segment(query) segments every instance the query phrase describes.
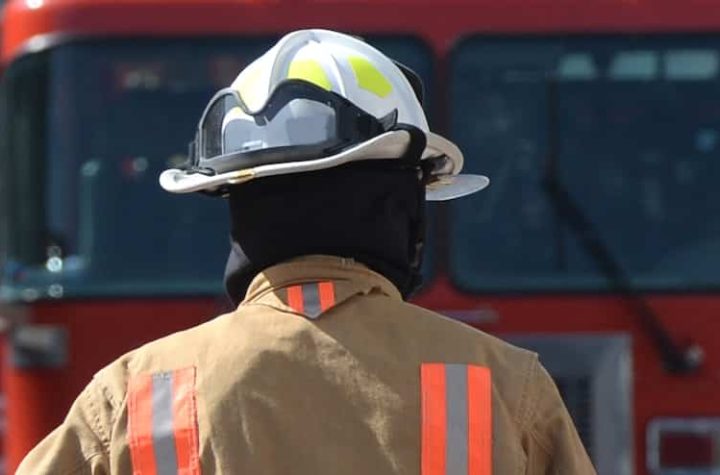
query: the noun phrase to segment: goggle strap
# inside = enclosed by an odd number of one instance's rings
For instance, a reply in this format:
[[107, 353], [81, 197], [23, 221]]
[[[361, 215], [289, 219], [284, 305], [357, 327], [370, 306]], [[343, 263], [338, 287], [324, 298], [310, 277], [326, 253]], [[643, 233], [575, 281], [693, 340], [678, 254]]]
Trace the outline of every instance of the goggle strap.
[[407, 148], [404, 153], [400, 158], [401, 161], [411, 166], [420, 167], [423, 163], [422, 156], [427, 144], [427, 138], [425, 133], [420, 129], [412, 125], [400, 123], [396, 125], [392, 130], [402, 130], [407, 132], [410, 136], [410, 140]]
[[421, 160], [420, 168], [422, 173], [422, 182], [424, 186], [428, 185], [432, 180], [434, 175], [433, 173], [435, 166], [432, 160]]
[[418, 74], [410, 68], [401, 63], [397, 61], [393, 61], [394, 63], [400, 70], [408, 81], [414, 92], [417, 99], [421, 105], [424, 105], [424, 88], [423, 83]]
[[394, 108], [391, 112], [380, 118], [378, 120], [384, 132], [386, 132], [392, 129], [397, 125], [398, 115], [398, 110]]

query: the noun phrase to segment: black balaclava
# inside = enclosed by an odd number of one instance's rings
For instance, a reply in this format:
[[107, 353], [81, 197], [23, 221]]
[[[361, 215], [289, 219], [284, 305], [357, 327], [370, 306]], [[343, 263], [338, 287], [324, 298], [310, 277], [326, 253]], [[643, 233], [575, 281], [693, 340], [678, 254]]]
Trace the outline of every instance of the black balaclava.
[[402, 159], [368, 160], [320, 171], [262, 178], [228, 189], [231, 223], [231, 250], [225, 273], [225, 287], [230, 298], [236, 306], [244, 297], [251, 280], [260, 272], [268, 267], [299, 256], [318, 254], [352, 258], [390, 279], [406, 299], [420, 284], [420, 266], [425, 223], [425, 173], [421, 170], [419, 157], [425, 146], [425, 136], [413, 128], [411, 145]]

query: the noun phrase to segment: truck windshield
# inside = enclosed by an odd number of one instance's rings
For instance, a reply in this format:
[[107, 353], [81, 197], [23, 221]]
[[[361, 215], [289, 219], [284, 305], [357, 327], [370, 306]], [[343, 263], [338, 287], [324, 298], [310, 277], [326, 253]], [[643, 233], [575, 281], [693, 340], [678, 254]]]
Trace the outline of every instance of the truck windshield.
[[[184, 294], [220, 294], [225, 259], [229, 250], [227, 210], [224, 200], [196, 195], [169, 195], [158, 186], [158, 174], [166, 168], [184, 162], [199, 117], [213, 93], [231, 83], [238, 71], [272, 45], [275, 39], [225, 39], [179, 40], [128, 40], [71, 43], [21, 58], [7, 69], [3, 90], [5, 99], [0, 178], [0, 211], [2, 290], [5, 299], [30, 299], [52, 297]], [[405, 37], [369, 40], [428, 77], [432, 65], [428, 51], [420, 42]]]
[[471, 291], [607, 290], [608, 284], [592, 258], [550, 202], [541, 182], [549, 156], [557, 159], [557, 173], [575, 203], [599, 231], [600, 237], [631, 279], [633, 286], [641, 290], [706, 290], [720, 287], [720, 126], [720, 42], [716, 37], [634, 37], [502, 38], [473, 38], [459, 45], [451, 63], [451, 132], [465, 153], [467, 170], [488, 173], [493, 181], [488, 191], [453, 205], [450, 270], [456, 284]]

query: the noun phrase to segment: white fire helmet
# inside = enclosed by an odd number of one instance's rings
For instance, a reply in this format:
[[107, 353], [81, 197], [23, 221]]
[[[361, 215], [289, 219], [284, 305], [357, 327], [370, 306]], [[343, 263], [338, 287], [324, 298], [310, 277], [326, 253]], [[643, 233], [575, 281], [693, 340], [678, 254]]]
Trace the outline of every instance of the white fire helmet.
[[230, 86], [216, 94], [203, 113], [187, 166], [165, 170], [160, 177], [160, 185], [169, 192], [180, 193], [199, 191], [214, 192], [258, 178], [326, 169], [361, 160], [401, 158], [411, 142], [410, 128], [421, 131], [427, 138], [422, 160], [430, 174], [426, 191], [427, 200], [442, 201], [467, 195], [485, 188], [489, 183], [488, 177], [478, 175], [459, 175], [463, 165], [463, 155], [455, 144], [430, 131], [421, 104], [422, 84], [416, 75], [358, 38], [332, 31], [315, 29], [297, 31], [284, 36], [273, 48], [247, 66]]

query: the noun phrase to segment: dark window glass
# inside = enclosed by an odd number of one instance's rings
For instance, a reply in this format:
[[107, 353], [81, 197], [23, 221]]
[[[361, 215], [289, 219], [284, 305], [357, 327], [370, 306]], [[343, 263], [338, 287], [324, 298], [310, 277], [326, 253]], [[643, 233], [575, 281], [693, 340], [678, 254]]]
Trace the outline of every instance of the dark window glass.
[[451, 134], [465, 152], [467, 171], [488, 173], [492, 186], [485, 192], [453, 204], [451, 272], [458, 286], [476, 291], [571, 290], [600, 290], [609, 288], [596, 263], [543, 190], [542, 180], [549, 157], [557, 159], [557, 175], [585, 217], [596, 227], [600, 238], [639, 289], [705, 289], [720, 285], [720, 173], [720, 40], [708, 37], [586, 37], [509, 39], [475, 38], [460, 44], [451, 63]]
[[[8, 246], [3, 261], [3, 292], [7, 298], [34, 298], [87, 295], [219, 294], [228, 245], [228, 221], [225, 201], [198, 195], [171, 195], [161, 189], [157, 181], [161, 171], [186, 159], [188, 142], [193, 138], [197, 122], [207, 102], [217, 90], [230, 84], [240, 70], [274, 43], [275, 39], [247, 39], [110, 41], [91, 43], [70, 43], [41, 54], [32, 55], [10, 66], [5, 83], [7, 124], [4, 129], [2, 163], [3, 225]], [[422, 44], [412, 39], [384, 38], [371, 42], [428, 77], [431, 66], [430, 54]]]
[[23, 274], [19, 262], [40, 262], [43, 258], [47, 236], [44, 232], [44, 210], [42, 204], [44, 193], [42, 185], [46, 175], [42, 163], [36, 159], [45, 153], [46, 117], [42, 110], [47, 98], [48, 74], [46, 56], [39, 55], [21, 60], [4, 76], [2, 91], [2, 128], [3, 140], [0, 140], [0, 266], [4, 274], [12, 277]]

